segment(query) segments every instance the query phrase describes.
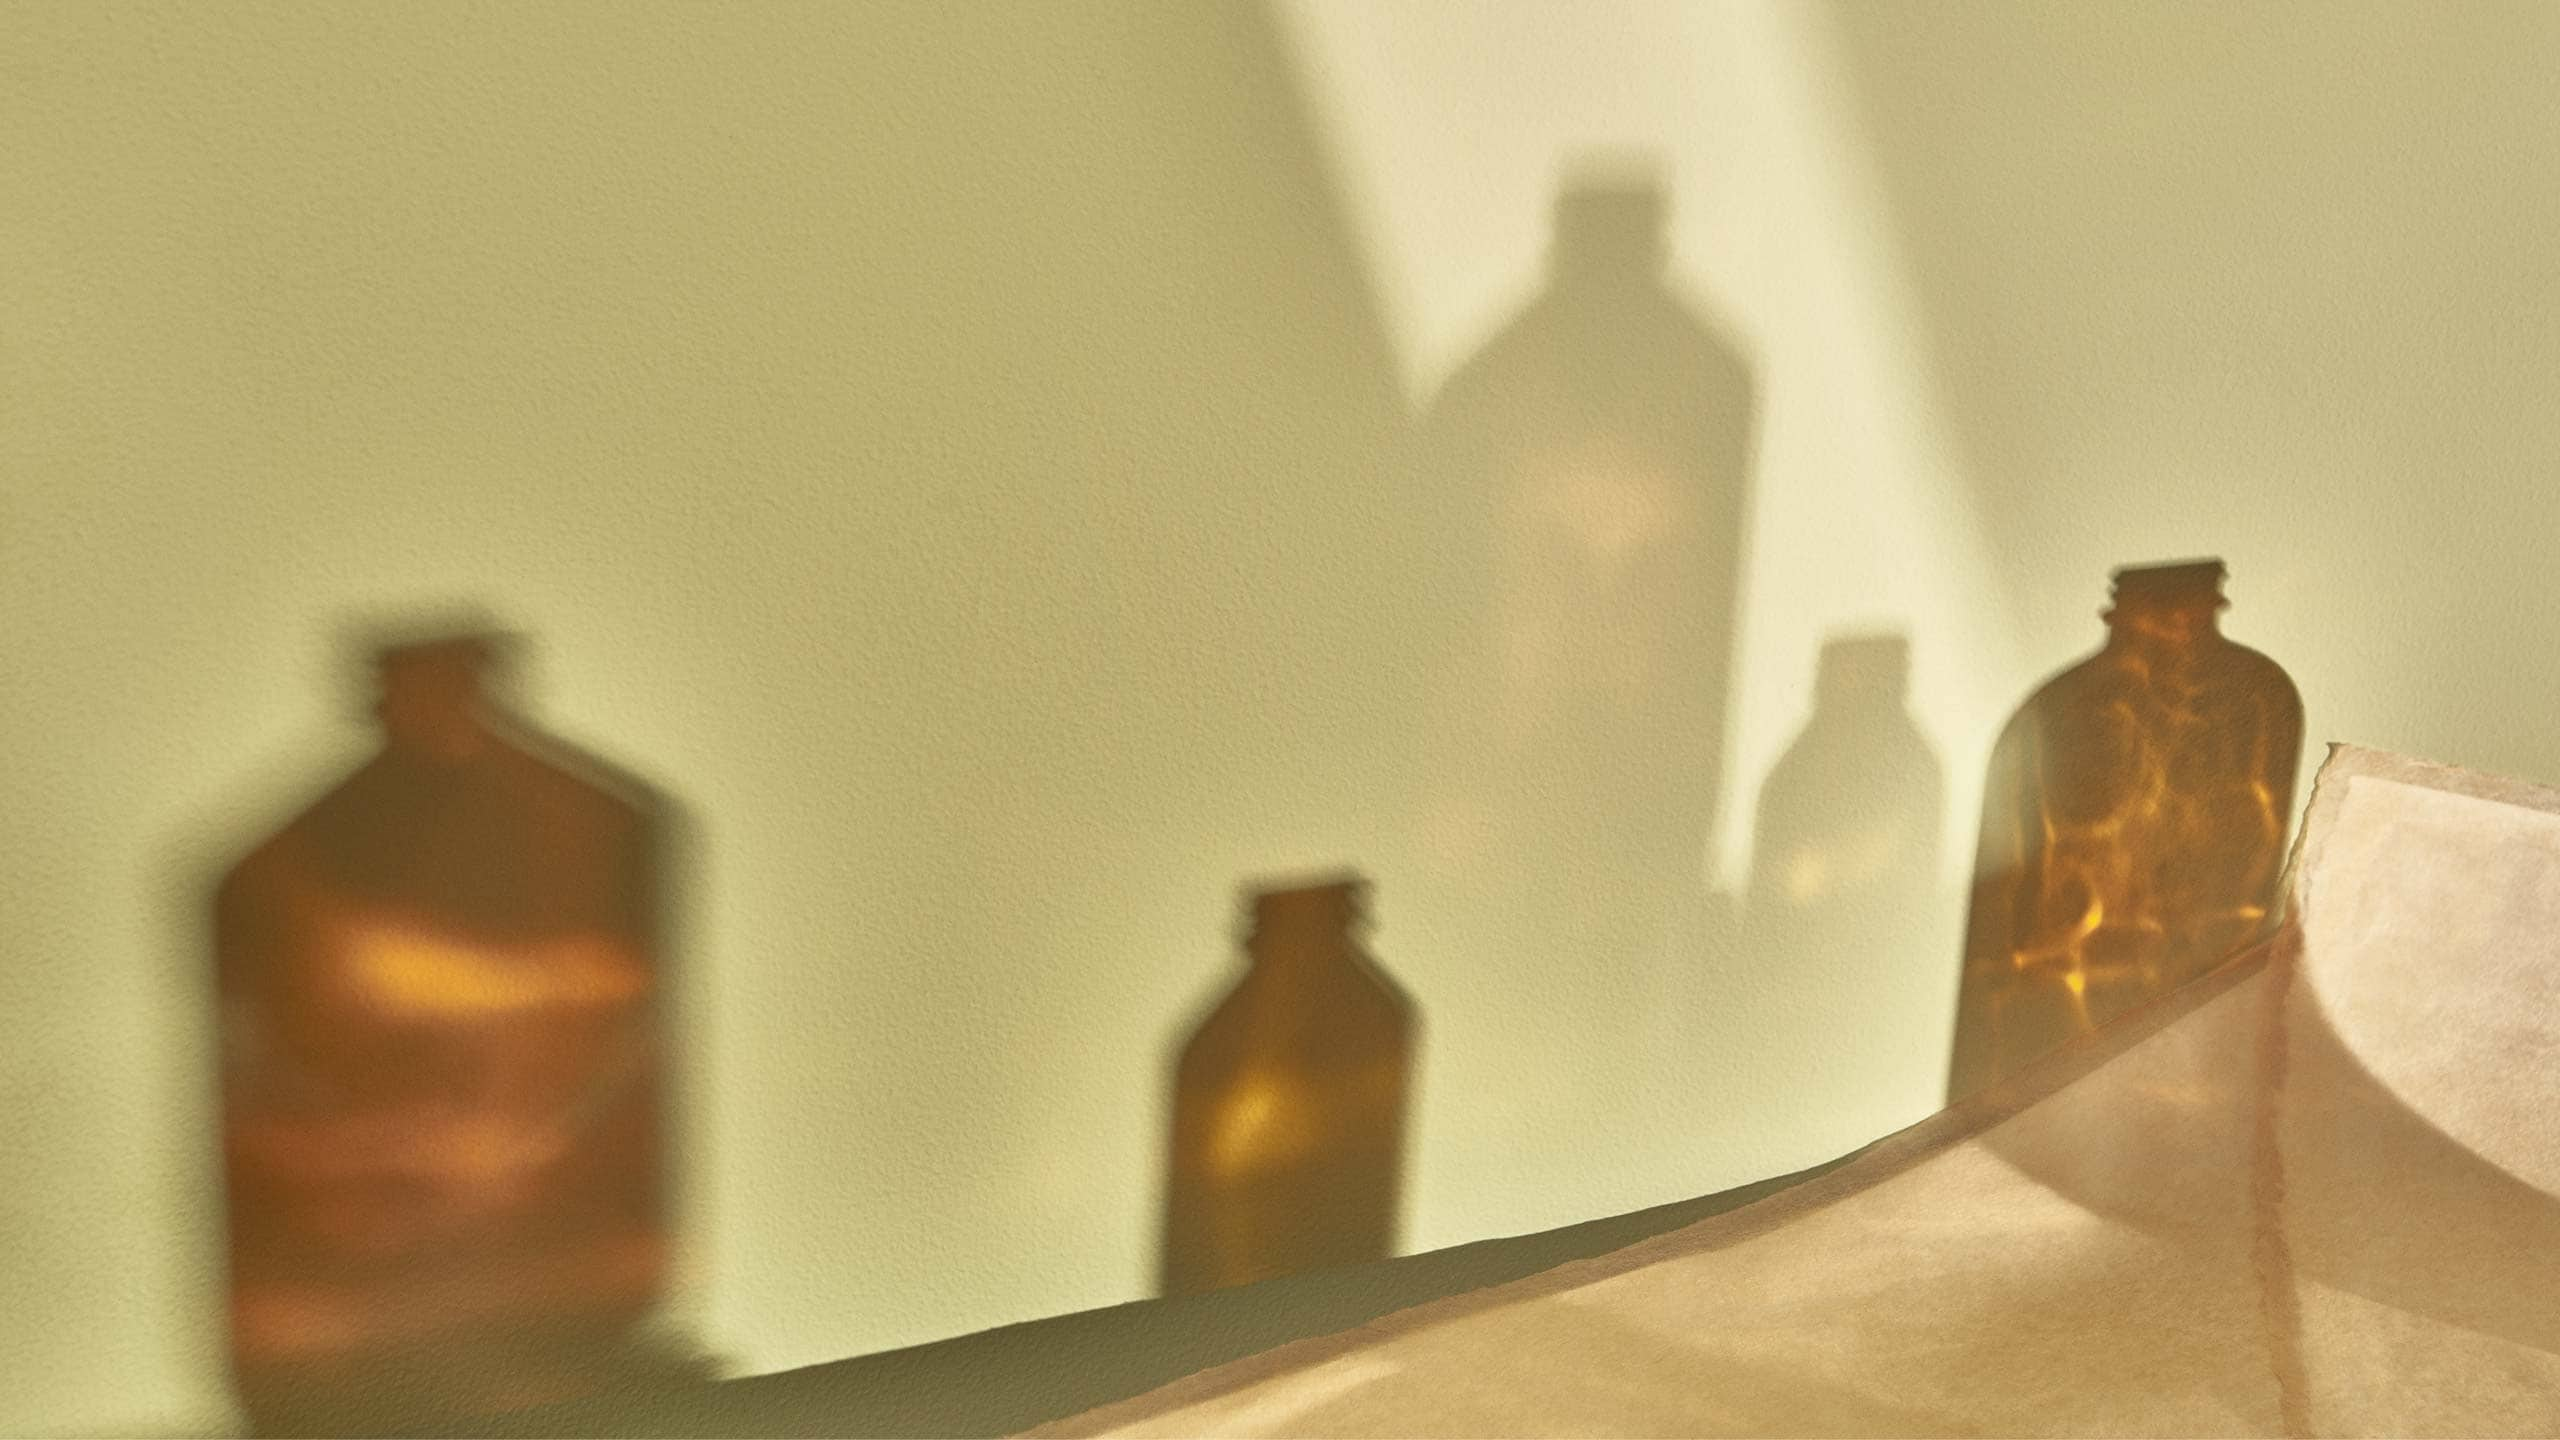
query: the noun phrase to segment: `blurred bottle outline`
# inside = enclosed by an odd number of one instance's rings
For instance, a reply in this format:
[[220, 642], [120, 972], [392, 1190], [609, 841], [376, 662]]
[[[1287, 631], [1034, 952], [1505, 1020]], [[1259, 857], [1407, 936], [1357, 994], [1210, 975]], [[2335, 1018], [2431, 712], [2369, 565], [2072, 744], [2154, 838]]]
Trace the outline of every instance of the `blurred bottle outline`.
[[1398, 1252], [1409, 1103], [1421, 1029], [1415, 1005], [1356, 937], [1367, 921], [1368, 885], [1345, 872], [1258, 886], [1247, 891], [1246, 971], [1182, 1044], [1176, 1059], [1159, 1287], [1167, 1295], [1195, 1293], [1318, 1268], [1386, 1258]]
[[682, 829], [671, 801], [643, 780], [540, 732], [507, 708], [498, 687], [516, 640], [476, 615], [445, 614], [367, 630], [357, 642], [377, 675], [381, 750], [230, 868], [214, 892], [231, 1363], [236, 1394], [261, 1433], [400, 1427], [560, 1399], [601, 1385], [706, 1373], [699, 1357], [656, 1333], [672, 1239], [667, 1187], [669, 856]]

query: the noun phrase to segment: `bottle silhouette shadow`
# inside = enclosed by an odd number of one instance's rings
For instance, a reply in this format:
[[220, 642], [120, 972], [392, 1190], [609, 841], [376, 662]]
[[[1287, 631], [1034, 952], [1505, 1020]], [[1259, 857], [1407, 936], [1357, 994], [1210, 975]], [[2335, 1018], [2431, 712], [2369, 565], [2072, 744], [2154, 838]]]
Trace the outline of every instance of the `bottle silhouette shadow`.
[[665, 1305], [675, 1237], [682, 1038], [674, 1033], [685, 947], [679, 908], [700, 833], [681, 803], [634, 771], [539, 730], [508, 701], [502, 659], [517, 641], [474, 610], [347, 626], [344, 649], [378, 674], [382, 749], [299, 803], [266, 839], [212, 858], [204, 842], [186, 847], [189, 948], [212, 961], [210, 1021], [232, 1390], [255, 1434], [409, 1433], [610, 1388], [671, 1386], [713, 1378], [717, 1366], [669, 1326]]
[[1248, 888], [1245, 971], [1181, 1042], [1172, 1059], [1172, 1117], [1159, 1262], [1160, 1294], [1191, 1294], [1317, 1269], [1389, 1258], [1398, 1251], [1409, 1111], [1420, 1029], [1416, 1007], [1357, 936], [1367, 919], [1367, 883], [1342, 872]]
[[1749, 1044], [1762, 1051], [1762, 1062], [1744, 1069], [1789, 1091], [1786, 1103], [1809, 1112], [1864, 1113], [1934, 1067], [1934, 1046], [1909, 1024], [1858, 1034], [1851, 1016], [1874, 1013], [1877, 988], [1898, 986], [1951, 909], [1939, 880], [1945, 787], [1941, 762], [1907, 708], [1910, 644], [1900, 633], [1830, 637], [1820, 650], [1810, 716], [1763, 781], [1759, 796], [1739, 958], [1748, 993], [1769, 998], [1752, 1008]]
[[1755, 431], [1756, 391], [1745, 352], [1668, 275], [1668, 196], [1647, 168], [1609, 161], [1570, 170], [1558, 194], [1546, 286], [1439, 391], [1418, 428], [1417, 481], [1440, 512], [1443, 542], [1423, 569], [1439, 592], [1456, 598], [1424, 724], [1435, 746], [1418, 766], [1416, 871], [1437, 891], [1430, 934], [1466, 987], [1437, 1008], [1435, 1083], [1503, 1100], [1451, 1112], [1435, 1142], [1499, 1170], [1522, 1204], [1498, 1224], [1588, 1218], [1541, 1201], [1623, 1172], [1624, 1146], [1654, 1147], [1636, 1101], [1697, 954], [1713, 906], [1706, 887], [1720, 789]]

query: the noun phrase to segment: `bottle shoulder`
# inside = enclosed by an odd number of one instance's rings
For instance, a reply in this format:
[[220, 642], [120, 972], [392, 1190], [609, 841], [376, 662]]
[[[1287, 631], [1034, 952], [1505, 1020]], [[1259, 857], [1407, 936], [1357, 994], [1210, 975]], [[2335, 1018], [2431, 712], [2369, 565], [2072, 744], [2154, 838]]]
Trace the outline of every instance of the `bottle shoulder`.
[[2084, 653], [2040, 682], [2018, 709], [2018, 718], [2078, 696], [2137, 684], [2117, 655], [2103, 645]]
[[636, 774], [549, 733], [519, 722], [492, 730], [491, 774], [509, 781], [527, 797], [615, 828], [635, 828], [644, 825], [665, 803], [659, 792]]
[[1356, 948], [1326, 963], [1281, 971], [1249, 968], [1229, 995], [1246, 1003], [1290, 1003], [1302, 997], [1327, 1008], [1355, 1007], [1380, 1012], [1401, 1012], [1412, 1008], [1412, 998], [1374, 958]]
[[[2161, 662], [2167, 673], [2182, 674], [2218, 690], [2254, 689], [2299, 704], [2298, 692], [2288, 673], [2274, 659], [2244, 644], [2217, 635], [2197, 645], [2184, 656]], [[2015, 719], [2084, 697], [2147, 689], [2152, 683], [2153, 667], [2132, 655], [2103, 644], [2043, 680], [2020, 706]]]
[[1689, 408], [1749, 409], [1757, 388], [1750, 364], [1738, 344], [1676, 291], [1654, 286], [1600, 304], [1579, 295], [1543, 290], [1520, 308], [1444, 381], [1428, 408], [1435, 419], [1445, 420], [1488, 412], [1507, 417], [1523, 391], [1581, 392], [1599, 382], [1612, 386], [1632, 383], [1676, 388]]
[[1332, 1035], [1404, 1035], [1413, 1030], [1418, 1010], [1410, 995], [1374, 964], [1357, 961], [1278, 974], [1247, 967], [1204, 1012], [1184, 1045], [1185, 1064], [1193, 1053], [1215, 1052], [1233, 1038], [1257, 1033], [1307, 1032]]
[[2298, 714], [2303, 709], [2299, 690], [2289, 673], [2280, 663], [2259, 650], [2235, 641], [2225, 640], [2229, 655], [2226, 663], [2246, 678], [2251, 687], [2269, 700]]
[[230, 894], [254, 886], [266, 878], [306, 863], [313, 853], [310, 838], [329, 834], [346, 815], [368, 808], [378, 787], [379, 752], [323, 783], [296, 807], [270, 822], [269, 829], [238, 851], [216, 881], [217, 894]]
[[644, 807], [511, 740], [499, 740], [465, 762], [448, 766], [380, 750], [238, 853], [213, 881], [210, 898], [215, 915], [245, 918], [283, 906], [306, 909], [317, 896], [370, 895], [458, 910], [504, 928], [532, 914], [636, 903], [633, 877], [659, 867], [660, 811]]
[[1905, 707], [1893, 705], [1815, 711], [1772, 765], [1772, 777], [1782, 771], [1834, 771], [1844, 764], [1863, 763], [1902, 770], [1916, 763], [1937, 768], [1937, 746]]
[[[2013, 713], [1993, 749], [1989, 778], [1995, 788], [2021, 786], [2056, 787], [2088, 804], [2147, 773], [2168, 744], [2194, 764], [2222, 764], [2197, 758], [2266, 739], [2280, 752], [2299, 743], [2303, 712], [2298, 692], [2280, 666], [2255, 651], [2217, 639], [2180, 656], [2102, 649], [2044, 682]], [[2198, 736], [2212, 737], [2210, 752], [2194, 749]]]

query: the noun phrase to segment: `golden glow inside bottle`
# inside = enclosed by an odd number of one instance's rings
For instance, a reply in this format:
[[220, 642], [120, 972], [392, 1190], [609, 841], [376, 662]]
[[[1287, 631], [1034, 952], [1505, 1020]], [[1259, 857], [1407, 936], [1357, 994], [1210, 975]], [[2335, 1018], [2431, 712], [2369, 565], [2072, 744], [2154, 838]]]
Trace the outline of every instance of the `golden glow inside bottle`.
[[2276, 662], [2221, 635], [2223, 563], [2209, 560], [2117, 571], [2104, 648], [2035, 691], [2001, 734], [1988, 772], [1948, 1094], [1958, 1101], [2129, 1009], [2211, 969], [2268, 932], [2278, 917], [2280, 880], [2304, 725], [2296, 688]]
[[1161, 1284], [1166, 1294], [1195, 1293], [1312, 1269], [1387, 1258], [1397, 1247], [1406, 1116], [1417, 1025], [1410, 1000], [1363, 951], [1352, 933], [1363, 923], [1365, 884], [1346, 875], [1253, 894], [1247, 972], [1186, 1043], [1177, 1066]]
[[648, 791], [512, 721], [483, 693], [495, 641], [460, 633], [379, 652], [381, 751], [231, 869], [216, 892], [215, 939], [223, 1039], [222, 1116], [229, 1249], [230, 1351], [236, 1391], [260, 1431], [339, 1433], [490, 1413], [573, 1396], [623, 1374], [634, 1362], [636, 1329], [659, 1302], [669, 1246], [661, 1190], [659, 807]]

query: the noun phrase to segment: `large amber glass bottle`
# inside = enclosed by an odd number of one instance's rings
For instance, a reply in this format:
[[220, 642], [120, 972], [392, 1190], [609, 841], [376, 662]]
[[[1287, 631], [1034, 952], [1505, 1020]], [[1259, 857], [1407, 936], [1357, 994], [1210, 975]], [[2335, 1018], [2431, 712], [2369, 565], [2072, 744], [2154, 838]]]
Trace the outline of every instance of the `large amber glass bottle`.
[[659, 1301], [668, 1248], [661, 1189], [660, 808], [652, 793], [512, 721], [487, 693], [497, 638], [470, 632], [383, 647], [378, 654], [381, 751], [235, 866], [217, 888], [214, 925], [223, 1039], [222, 1117], [228, 1212], [231, 1358], [237, 1393], [261, 1432], [353, 1434], [567, 1398], [641, 1366], [638, 1327]]
[[2104, 649], [2043, 685], [2017, 712], [1998, 741], [1987, 780], [1948, 1094], [1957, 1101], [2129, 1008], [2202, 974], [2273, 926], [2303, 731], [2301, 700], [2279, 665], [2219, 633], [2224, 565], [2208, 560], [2117, 571]]
[[1166, 1294], [1194, 1293], [1317, 1268], [1385, 1258], [1396, 1251], [1408, 1093], [1417, 1026], [1411, 1001], [1362, 950], [1353, 933], [1364, 922], [1364, 883], [1339, 875], [1253, 894], [1246, 974], [1191, 1037], [1178, 1059], [1161, 1284]]

